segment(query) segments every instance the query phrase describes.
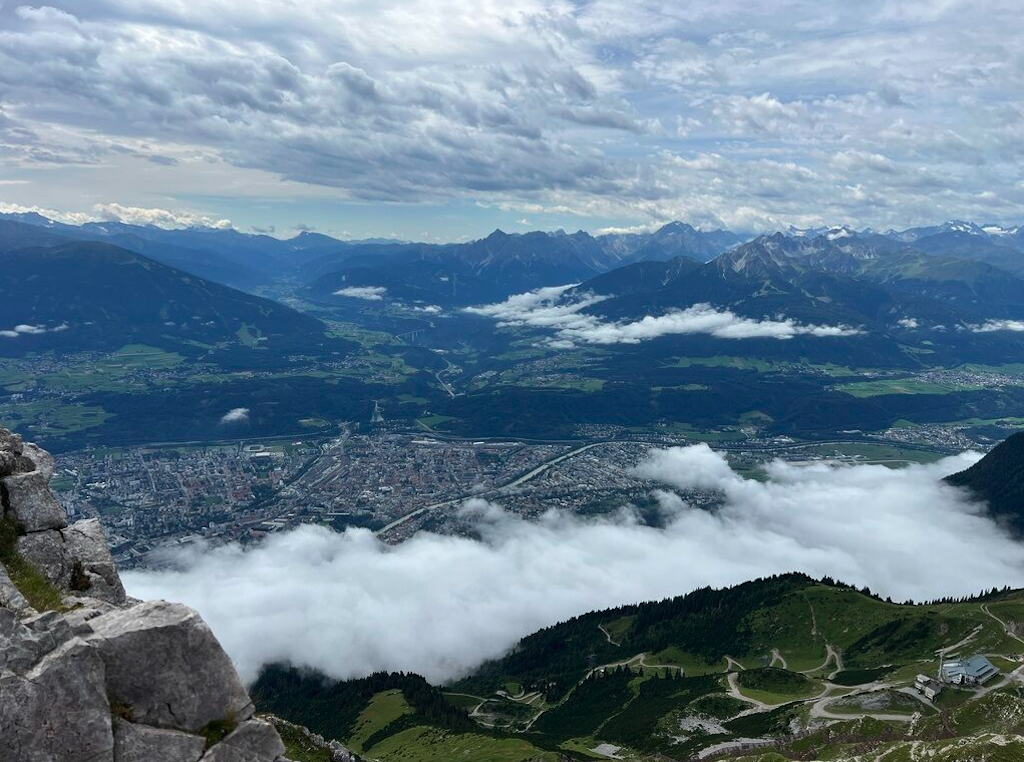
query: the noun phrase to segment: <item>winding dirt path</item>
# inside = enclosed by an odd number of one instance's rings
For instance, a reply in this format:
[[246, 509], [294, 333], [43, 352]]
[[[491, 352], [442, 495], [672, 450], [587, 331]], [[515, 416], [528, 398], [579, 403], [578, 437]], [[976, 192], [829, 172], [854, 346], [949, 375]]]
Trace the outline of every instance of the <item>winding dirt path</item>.
[[783, 670], [789, 670], [788, 665], [785, 659], [777, 648], [773, 648], [771, 652], [772, 658], [769, 666], [774, 667], [776, 663], [780, 663]]
[[724, 657], [727, 662], [728, 669], [734, 669], [738, 671], [745, 671], [746, 668], [741, 664], [730, 656], [727, 655]]
[[982, 604], [981, 609], [983, 612], [1000, 624], [1006, 635], [1014, 639], [1023, 644], [1024, 644], [1024, 639], [1012, 632], [1008, 624], [990, 611], [987, 604]]
[[603, 625], [599, 623], [598, 628], [604, 635], [608, 643], [617, 647], [621, 644], [613, 640], [610, 634]]

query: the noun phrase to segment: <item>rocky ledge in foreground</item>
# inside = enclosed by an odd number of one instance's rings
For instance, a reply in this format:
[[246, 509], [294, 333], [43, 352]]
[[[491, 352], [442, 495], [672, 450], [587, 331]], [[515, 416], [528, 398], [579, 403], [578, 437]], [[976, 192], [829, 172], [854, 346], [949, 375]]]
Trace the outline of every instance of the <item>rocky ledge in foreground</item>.
[[70, 525], [48, 486], [54, 463], [48, 453], [0, 428], [0, 757], [5, 762], [283, 762], [285, 748], [274, 725], [255, 717], [252, 701], [231, 662], [200, 615], [183, 605], [161, 601], [143, 602], [127, 599], [98, 522], [90, 520]]

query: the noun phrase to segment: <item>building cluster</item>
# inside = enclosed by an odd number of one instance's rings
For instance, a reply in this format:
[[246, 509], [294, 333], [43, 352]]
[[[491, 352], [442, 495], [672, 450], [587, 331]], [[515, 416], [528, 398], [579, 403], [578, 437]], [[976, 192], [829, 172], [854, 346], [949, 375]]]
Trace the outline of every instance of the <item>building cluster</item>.
[[969, 657], [960, 657], [942, 658], [937, 679], [921, 673], [916, 676], [914, 688], [928, 700], [935, 700], [946, 686], [974, 688], [983, 686], [999, 675], [1000, 671], [983, 655], [974, 655]]

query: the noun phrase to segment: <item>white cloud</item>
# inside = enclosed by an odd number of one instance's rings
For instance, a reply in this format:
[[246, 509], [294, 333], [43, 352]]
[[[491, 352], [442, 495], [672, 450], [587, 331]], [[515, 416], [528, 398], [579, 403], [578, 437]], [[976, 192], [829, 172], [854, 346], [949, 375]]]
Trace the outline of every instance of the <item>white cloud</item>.
[[384, 287], [374, 286], [364, 286], [360, 287], [345, 287], [334, 292], [335, 295], [352, 298], [356, 298], [373, 301], [381, 301], [388, 290]]
[[250, 409], [245, 407], [238, 407], [230, 410], [222, 416], [221, 421], [222, 424], [228, 424], [248, 422], [250, 414]]
[[[880, 466], [770, 465], [767, 482], [747, 481], [731, 471], [722, 456], [702, 445], [653, 452], [638, 471], [681, 492], [656, 491], [667, 520], [663, 529], [642, 525], [628, 509], [603, 520], [584, 520], [551, 511], [535, 522], [522, 521], [479, 499], [470, 502], [468, 513], [476, 515], [479, 539], [420, 533], [397, 547], [385, 545], [364, 529], [339, 534], [309, 526], [271, 537], [257, 547], [192, 548], [177, 553], [174, 570], [124, 573], [130, 595], [183, 601], [201, 612], [249, 680], [264, 663], [280, 660], [317, 668], [339, 679], [382, 670], [410, 670], [437, 681], [461, 675], [512, 647], [519, 638], [539, 628], [594, 609], [681, 594], [703, 585], [730, 585], [759, 576], [792, 571], [831, 576], [900, 599], [969, 594], [991, 586], [1020, 585], [1024, 575], [1024, 548], [990, 521], [961, 492], [938, 481], [942, 476], [969, 466], [978, 456], [963, 455], [931, 465], [892, 470]], [[724, 505], [714, 513], [688, 507], [680, 495], [691, 489], [716, 489], [724, 495]], [[928, 563], [933, 558], [957, 558], [956, 564]]]
[[0, 214], [38, 214], [54, 221], [72, 225], [80, 225], [87, 222], [96, 221], [98, 216], [77, 212], [70, 212], [36, 206], [27, 206], [19, 204], [5, 203], [0, 202]]
[[39, 335], [49, 333], [61, 332], [66, 330], [70, 327], [65, 321], [51, 328], [41, 324], [19, 324], [10, 329], [0, 330], [0, 337], [9, 338], [15, 338], [25, 335]]
[[769, 338], [783, 340], [802, 335], [822, 337], [854, 336], [862, 333], [861, 329], [845, 326], [803, 325], [789, 318], [767, 319], [753, 319], [740, 316], [728, 309], [718, 309], [709, 304], [703, 303], [630, 322], [608, 322], [582, 311], [609, 298], [591, 294], [577, 296], [572, 302], [562, 299], [573, 285], [540, 289], [511, 297], [504, 302], [463, 309], [468, 313], [496, 319], [501, 326], [524, 326], [556, 330], [556, 338], [548, 343], [553, 347], [566, 348], [578, 344], [634, 344], [668, 335], [704, 334], [725, 339]]
[[976, 333], [985, 333], [1003, 331], [1020, 332], [1024, 332], [1024, 321], [1014, 320], [990, 320], [983, 324], [970, 326], [970, 330]]
[[159, 208], [146, 208], [125, 206], [115, 203], [95, 204], [90, 212], [70, 212], [36, 206], [26, 206], [18, 204], [0, 203], [0, 213], [9, 214], [21, 214], [36, 213], [53, 221], [73, 225], [80, 225], [91, 222], [109, 221], [120, 222], [135, 225], [148, 225], [168, 229], [178, 229], [196, 227], [223, 229], [231, 228], [230, 220], [184, 211], [176, 211]]
[[897, 323], [900, 327], [908, 329], [916, 329], [920, 326], [919, 321], [915, 318], [902, 318], [897, 321]]
[[145, 208], [124, 206], [114, 203], [95, 205], [94, 210], [100, 220], [116, 221], [136, 225], [149, 225], [167, 229], [202, 227], [221, 229], [231, 229], [231, 221], [189, 212], [178, 212], [160, 208]]

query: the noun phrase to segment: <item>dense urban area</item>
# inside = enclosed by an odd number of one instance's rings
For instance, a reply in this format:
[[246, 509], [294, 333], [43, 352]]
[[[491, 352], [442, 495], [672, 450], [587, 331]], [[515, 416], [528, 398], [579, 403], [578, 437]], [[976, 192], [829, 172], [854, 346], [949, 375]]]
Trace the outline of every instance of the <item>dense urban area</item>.
[[[649, 492], [656, 487], [630, 471], [653, 447], [693, 444], [693, 436], [666, 428], [664, 434], [636, 433], [619, 427], [583, 426], [578, 441], [539, 442], [510, 439], [467, 440], [425, 432], [399, 431], [385, 423], [375, 425], [344, 424], [337, 436], [257, 442], [240, 441], [202, 445], [89, 449], [59, 455], [53, 486], [71, 519], [98, 517], [108, 532], [117, 562], [125, 568], [161, 564], [161, 551], [198, 540], [247, 542], [301, 524], [319, 524], [341, 530], [354, 526], [372, 530], [386, 542], [400, 542], [423, 528], [452, 535], [472, 532], [472, 522], [462, 509], [467, 499], [483, 498], [527, 519], [553, 509], [593, 516], [627, 507], [656, 522], [656, 505]], [[848, 439], [804, 444], [785, 437], [763, 437], [755, 426], [704, 433], [712, 446], [726, 450], [734, 469], [751, 478], [759, 478], [759, 465], [774, 459], [801, 462], [822, 459], [895, 465], [927, 461], [969, 448], [986, 449], [956, 426], [895, 428], [870, 438], [851, 431]], [[688, 494], [692, 505], [714, 504], [714, 494]]]

